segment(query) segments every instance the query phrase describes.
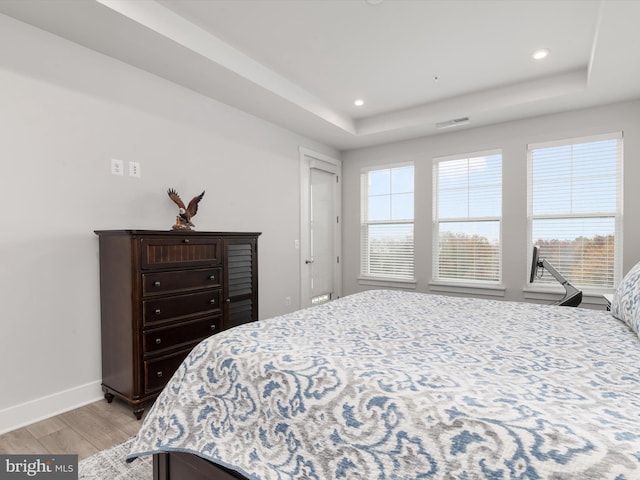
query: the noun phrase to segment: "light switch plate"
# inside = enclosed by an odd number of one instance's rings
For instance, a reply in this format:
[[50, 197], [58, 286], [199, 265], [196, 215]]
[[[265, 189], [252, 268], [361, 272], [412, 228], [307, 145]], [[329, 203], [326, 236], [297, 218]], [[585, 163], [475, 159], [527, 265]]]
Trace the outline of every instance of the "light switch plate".
[[123, 160], [115, 159], [111, 159], [111, 173], [112, 175], [123, 176], [124, 174], [124, 164]]
[[138, 179], [141, 175], [140, 170], [140, 164], [139, 162], [129, 161], [129, 176], [134, 177], [138, 177]]

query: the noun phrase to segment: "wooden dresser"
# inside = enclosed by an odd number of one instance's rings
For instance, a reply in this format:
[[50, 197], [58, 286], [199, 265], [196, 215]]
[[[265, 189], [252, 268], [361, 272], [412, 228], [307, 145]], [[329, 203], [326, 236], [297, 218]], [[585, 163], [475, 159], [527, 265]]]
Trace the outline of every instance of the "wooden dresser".
[[142, 416], [147, 403], [155, 399], [190, 350], [201, 340], [217, 332], [258, 319], [258, 265], [257, 240], [260, 233], [183, 232], [144, 230], [102, 230], [94, 232], [99, 236], [102, 353], [102, 387], [106, 398], [110, 403], [115, 396], [129, 403], [138, 419]]

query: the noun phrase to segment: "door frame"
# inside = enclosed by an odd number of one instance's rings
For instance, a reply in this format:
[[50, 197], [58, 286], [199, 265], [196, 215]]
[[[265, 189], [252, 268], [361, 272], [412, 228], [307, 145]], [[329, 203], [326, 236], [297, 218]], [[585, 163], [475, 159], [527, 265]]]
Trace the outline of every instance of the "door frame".
[[336, 255], [336, 261], [334, 265], [334, 298], [342, 297], [342, 256], [341, 250], [342, 232], [342, 210], [341, 203], [342, 193], [341, 188], [342, 164], [341, 160], [322, 154], [301, 146], [299, 150], [300, 168], [300, 239], [300, 308], [311, 306], [311, 294], [309, 282], [309, 265], [304, 262], [310, 257], [310, 172], [315, 160], [317, 164], [327, 163], [335, 167], [336, 182], [334, 190], [334, 213], [337, 219], [334, 234], [334, 251]]

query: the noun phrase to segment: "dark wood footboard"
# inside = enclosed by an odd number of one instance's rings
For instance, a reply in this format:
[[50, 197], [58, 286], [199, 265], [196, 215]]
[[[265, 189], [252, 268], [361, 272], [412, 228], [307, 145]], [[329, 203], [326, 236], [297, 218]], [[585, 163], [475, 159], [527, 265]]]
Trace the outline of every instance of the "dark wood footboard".
[[153, 454], [153, 480], [248, 480], [238, 473], [208, 461], [196, 455], [182, 452], [172, 452], [170, 453]]

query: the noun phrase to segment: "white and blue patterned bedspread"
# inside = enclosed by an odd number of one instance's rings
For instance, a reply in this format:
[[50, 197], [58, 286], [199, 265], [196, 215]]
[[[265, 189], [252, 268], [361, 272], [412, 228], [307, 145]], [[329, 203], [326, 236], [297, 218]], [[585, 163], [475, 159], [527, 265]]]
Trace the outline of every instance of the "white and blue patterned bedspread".
[[387, 480], [416, 479], [640, 479], [640, 343], [637, 336], [607, 312], [581, 309], [390, 291], [369, 291], [275, 318], [240, 326], [213, 336], [199, 344], [181, 366], [147, 415], [129, 458], [160, 451], [187, 451], [231, 468], [251, 479]]

